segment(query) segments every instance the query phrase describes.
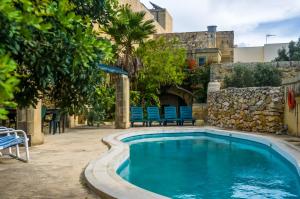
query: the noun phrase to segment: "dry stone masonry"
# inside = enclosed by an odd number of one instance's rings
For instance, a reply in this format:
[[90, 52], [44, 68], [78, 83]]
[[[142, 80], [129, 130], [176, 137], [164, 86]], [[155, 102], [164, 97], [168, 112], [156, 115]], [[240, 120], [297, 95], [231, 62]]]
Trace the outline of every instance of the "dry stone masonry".
[[258, 132], [275, 133], [281, 130], [283, 125], [284, 99], [283, 87], [255, 87], [251, 88], [230, 88], [215, 92], [208, 93], [208, 121], [210, 125], [226, 128], [248, 131]]

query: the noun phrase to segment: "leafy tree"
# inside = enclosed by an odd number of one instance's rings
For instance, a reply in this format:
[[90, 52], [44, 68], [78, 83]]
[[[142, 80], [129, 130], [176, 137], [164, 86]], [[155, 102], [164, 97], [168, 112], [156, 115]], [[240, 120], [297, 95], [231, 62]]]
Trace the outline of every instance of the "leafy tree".
[[133, 53], [135, 50], [135, 46], [140, 44], [152, 34], [155, 33], [155, 27], [153, 24], [153, 20], [145, 20], [145, 12], [133, 12], [128, 5], [124, 5], [117, 9], [115, 16], [111, 20], [109, 24], [104, 24], [101, 29], [106, 33], [111, 36], [116, 45], [116, 53], [119, 57], [119, 61], [121, 61], [121, 66], [125, 68], [129, 72], [129, 76], [133, 76], [136, 72], [133, 66]]
[[250, 66], [244, 65], [238, 65], [233, 68], [233, 72], [230, 76], [226, 76], [224, 81], [225, 87], [236, 87], [238, 88], [249, 87], [276, 86], [280, 86], [281, 84], [281, 74], [279, 70], [275, 67], [269, 64], [258, 64], [253, 68], [248, 67]]
[[274, 60], [277, 61], [300, 61], [300, 37], [298, 41], [298, 42], [291, 41], [288, 46], [289, 50], [288, 51], [284, 48], [278, 50], [278, 57]]
[[255, 81], [255, 86], [259, 86], [257, 87], [264, 86], [280, 86], [281, 84], [281, 72], [275, 67], [269, 64], [257, 64], [254, 70], [253, 76]]
[[[1, 1], [0, 8], [0, 70], [0, 119], [5, 119], [6, 117], [7, 111], [5, 111], [4, 107], [14, 107], [17, 105], [12, 101], [14, 97], [13, 93], [17, 90], [17, 85], [19, 81], [15, 71], [18, 65], [17, 65], [16, 61], [12, 58], [12, 54], [17, 52], [21, 48], [14, 39], [22, 34], [25, 34], [27, 40], [30, 41], [30, 35], [27, 34], [27, 28], [30, 27], [41, 30], [47, 29], [48, 25], [42, 21], [41, 21], [39, 17], [35, 16], [32, 11], [31, 5], [29, 0], [21, 0], [17, 1], [11, 0], [5, 0]], [[20, 8], [26, 10], [26, 17], [20, 10]]]
[[[17, 71], [20, 76], [19, 90], [16, 94], [16, 101], [20, 106], [35, 105], [38, 99], [46, 95], [59, 107], [67, 109], [72, 113], [77, 111], [84, 106], [95, 93], [95, 86], [101, 83], [97, 65], [104, 60], [111, 59], [112, 55], [110, 42], [97, 38], [93, 31], [92, 17], [98, 17], [92, 13], [87, 14], [88, 9], [76, 6], [74, 3], [80, 3], [75, 0], [73, 4], [67, 0], [46, 0], [41, 2], [37, 2], [33, 0], [4, 0], [10, 4], [6, 11], [1, 10], [1, 15], [0, 48], [3, 54], [9, 54], [12, 59], [17, 63]], [[89, 6], [99, 7], [94, 5], [95, 1], [89, 1], [85, 4]], [[9, 15], [13, 16], [17, 14], [16, 20]]]
[[191, 87], [196, 87], [196, 89], [192, 88], [190, 88], [190, 90], [194, 90], [194, 94], [197, 102], [204, 103], [206, 102], [207, 98], [207, 92], [208, 84], [210, 81], [210, 66], [208, 65], [209, 66], [205, 66], [198, 68], [190, 73], [187, 81], [193, 86]]
[[226, 76], [224, 80], [225, 87], [235, 87], [239, 88], [248, 87], [252, 87], [255, 85], [255, 81], [253, 75], [253, 70], [248, 67], [242, 65], [238, 65], [233, 68], [233, 72], [231, 76]]
[[15, 74], [16, 63], [7, 55], [1, 55], [1, 52], [0, 55], [0, 119], [6, 119], [6, 117], [7, 111], [1, 106], [5, 106], [14, 107], [17, 105], [11, 101], [14, 97], [13, 94], [19, 81], [18, 80]]
[[101, 85], [98, 85], [95, 94], [94, 92], [94, 97], [90, 99], [89, 103], [91, 106], [89, 110], [88, 111], [87, 116], [89, 125], [93, 126], [94, 122], [100, 123], [100, 121], [112, 119], [114, 118], [115, 106], [115, 89], [106, 84], [104, 80]]
[[284, 48], [280, 49], [278, 51], [278, 57], [274, 59], [276, 60], [274, 61], [289, 61], [289, 58], [287, 50]]
[[150, 40], [140, 45], [138, 49], [136, 54], [142, 62], [142, 67], [138, 73], [136, 81], [132, 82], [133, 90], [139, 91], [142, 99], [142, 103], [150, 102], [153, 104], [157, 104], [159, 100], [157, 96], [160, 94], [160, 89], [165, 86], [174, 85], [180, 85], [183, 81], [185, 77], [185, 72], [184, 74], [183, 69], [186, 63], [186, 50], [182, 48], [177, 48], [178, 40], [171, 40], [169, 41], [162, 37], [161, 38]]

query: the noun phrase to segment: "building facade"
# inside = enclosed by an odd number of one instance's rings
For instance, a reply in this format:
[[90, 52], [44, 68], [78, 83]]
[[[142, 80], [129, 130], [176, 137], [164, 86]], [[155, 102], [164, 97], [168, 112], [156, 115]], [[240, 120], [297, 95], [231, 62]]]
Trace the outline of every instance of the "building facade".
[[192, 32], [172, 33], [166, 33], [156, 34], [155, 37], [164, 37], [170, 39], [177, 38], [179, 41], [179, 47], [186, 48], [188, 55], [188, 59], [194, 59], [198, 66], [213, 63], [228, 63], [233, 62], [234, 54], [234, 31], [217, 31], [217, 26], [208, 26], [207, 31]]
[[168, 12], [167, 9], [162, 8], [154, 4], [151, 5], [153, 5], [153, 9], [149, 9], [143, 4], [138, 0], [119, 0], [119, 3], [122, 5], [126, 5], [126, 4], [130, 5], [131, 9], [136, 12], [141, 12], [141, 11], [145, 12], [145, 19], [148, 20], [154, 20], [154, 22], [153, 24], [155, 25], [156, 31], [157, 34], [164, 33], [172, 32], [173, 30], [173, 20], [171, 16]]
[[237, 63], [242, 63], [261, 62], [270, 62], [274, 60], [278, 55], [278, 50], [284, 48], [288, 51], [288, 43], [276, 43], [274, 44], [265, 44], [264, 46], [250, 47], [238, 47], [234, 48], [234, 62]]

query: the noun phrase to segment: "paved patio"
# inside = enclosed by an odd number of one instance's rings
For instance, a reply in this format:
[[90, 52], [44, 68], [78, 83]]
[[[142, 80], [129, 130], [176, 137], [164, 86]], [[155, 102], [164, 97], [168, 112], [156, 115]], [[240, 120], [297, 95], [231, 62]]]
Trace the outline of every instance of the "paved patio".
[[107, 129], [74, 129], [70, 130], [66, 133], [58, 135], [49, 135], [45, 137], [45, 144], [39, 146], [31, 147], [30, 150], [31, 159], [30, 163], [23, 163], [19, 161], [8, 158], [0, 158], [0, 199], [10, 199], [14, 198], [27, 199], [45, 198], [49, 199], [72, 198], [79, 198], [83, 199], [98, 198], [85, 187], [84, 183], [81, 179], [81, 174], [88, 162], [94, 159], [102, 153], [106, 151], [107, 147], [101, 142], [101, 138], [112, 133], [118, 132], [118, 130], [109, 128]]
[[[19, 161], [8, 158], [0, 157], [0, 199], [10, 199], [14, 198], [27, 199], [32, 199], [45, 198], [49, 199], [72, 198], [89, 199], [98, 197], [87, 188], [84, 182], [81, 178], [83, 170], [91, 160], [95, 159], [104, 152], [107, 151], [107, 146], [101, 142], [101, 138], [113, 133], [122, 132], [122, 130], [118, 130], [107, 127], [100, 129], [69, 129], [67, 133], [56, 135], [49, 135], [45, 137], [45, 144], [40, 146], [30, 147], [31, 163], [23, 163]], [[287, 141], [295, 146], [300, 150], [300, 138], [296, 138], [287, 136], [282, 136], [268, 135], [266, 136], [279, 137]], [[144, 130], [144, 128], [136, 128], [133, 130]], [[174, 127], [167, 127], [167, 129], [174, 129]], [[150, 129], [155, 129], [155, 127]]]

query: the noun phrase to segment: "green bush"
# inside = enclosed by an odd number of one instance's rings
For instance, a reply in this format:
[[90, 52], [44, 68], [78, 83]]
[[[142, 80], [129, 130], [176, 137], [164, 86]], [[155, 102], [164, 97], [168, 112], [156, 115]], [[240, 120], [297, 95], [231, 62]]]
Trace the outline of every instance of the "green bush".
[[253, 68], [251, 68], [245, 65], [238, 65], [233, 68], [233, 72], [230, 76], [226, 76], [224, 80], [225, 87], [235, 87], [239, 88], [248, 87], [253, 87], [274, 86], [280, 86], [281, 84], [281, 72], [275, 67], [269, 64], [258, 64]]
[[255, 68], [253, 76], [254, 76], [255, 84], [255, 86], [259, 87], [262, 86], [280, 86], [281, 84], [281, 73], [278, 69], [278, 68], [271, 66], [273, 65], [265, 64], [258, 64]]
[[189, 80], [188, 80], [193, 87], [197, 87], [197, 89], [192, 89], [195, 96], [196, 101], [200, 103], [206, 103], [207, 97], [207, 90], [208, 84], [210, 80], [210, 67], [208, 66], [203, 66], [205, 67], [201, 67], [190, 73], [189, 78]]

